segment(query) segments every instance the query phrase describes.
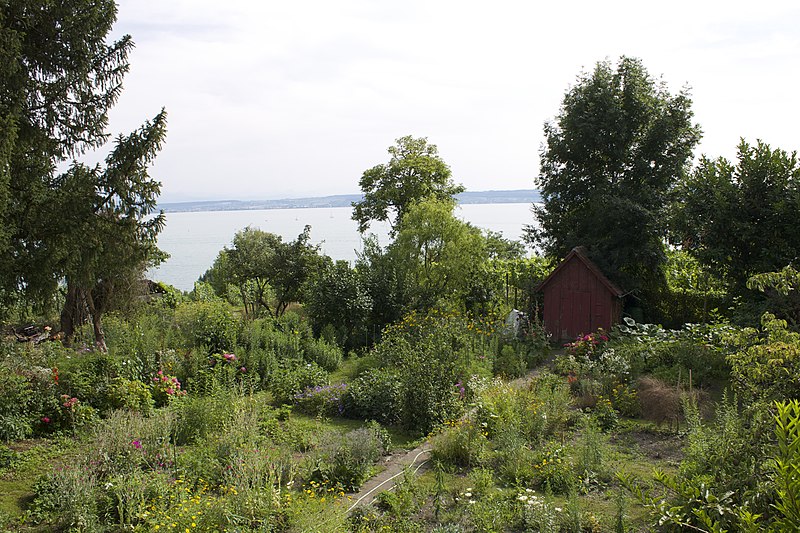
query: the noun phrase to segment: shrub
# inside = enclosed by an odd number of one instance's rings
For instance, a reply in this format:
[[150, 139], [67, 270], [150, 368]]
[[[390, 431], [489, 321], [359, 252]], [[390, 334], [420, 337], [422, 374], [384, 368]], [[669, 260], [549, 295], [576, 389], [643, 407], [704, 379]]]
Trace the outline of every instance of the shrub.
[[165, 373], [159, 369], [156, 375], [151, 378], [151, 394], [157, 407], [161, 407], [167, 405], [172, 399], [186, 395], [186, 391], [182, 390], [180, 381], [174, 376]]
[[139, 412], [145, 415], [151, 414], [154, 403], [150, 388], [139, 380], [131, 380], [121, 377], [116, 377], [112, 382], [108, 389], [108, 402], [113, 409], [127, 409]]
[[641, 410], [637, 391], [626, 384], [618, 384], [612, 388], [610, 399], [613, 406], [621, 415], [629, 417], [636, 417], [640, 415]]
[[534, 485], [553, 493], [567, 493], [574, 487], [577, 480], [573, 466], [567, 459], [565, 447], [555, 442], [549, 442], [535, 452], [533, 467], [535, 480]]
[[213, 353], [223, 353], [233, 349], [236, 341], [238, 325], [229, 305], [221, 301], [197, 301], [195, 302], [188, 302], [178, 307], [175, 317], [177, 327], [191, 347], [205, 346], [208, 354]]
[[319, 483], [329, 482], [333, 486], [337, 485], [347, 491], [356, 491], [367, 478], [372, 466], [386, 450], [387, 446], [388, 435], [377, 424], [351, 431], [338, 439], [334, 439], [323, 448], [317, 461], [317, 467], [310, 478]]
[[8, 441], [22, 439], [27, 437], [33, 432], [33, 418], [36, 414], [30, 412], [27, 405], [29, 397], [32, 393], [31, 386], [28, 380], [23, 376], [8, 372], [4, 368], [0, 374], [0, 440]]
[[525, 375], [528, 366], [525, 357], [514, 348], [514, 346], [506, 344], [502, 348], [500, 353], [495, 360], [494, 369], [495, 375], [513, 379]]
[[481, 465], [489, 449], [489, 444], [486, 438], [486, 434], [479, 425], [474, 422], [466, 420], [460, 420], [449, 424], [432, 438], [432, 447], [431, 454], [433, 459], [447, 465], [458, 467], [473, 467]]
[[314, 339], [310, 337], [305, 337], [302, 342], [303, 356], [306, 361], [315, 363], [327, 371], [332, 372], [336, 370], [342, 363], [342, 350], [336, 344], [330, 344], [322, 339]]
[[382, 423], [391, 425], [396, 424], [402, 419], [402, 386], [397, 372], [385, 369], [370, 369], [363, 373], [350, 384], [343, 399], [344, 412], [348, 417], [367, 420], [375, 420]]
[[272, 391], [274, 400], [277, 404], [292, 404], [298, 394], [310, 387], [312, 388], [319, 385], [324, 385], [328, 383], [328, 374], [320, 367], [315, 363], [304, 363], [293, 361], [288, 361], [272, 375], [270, 381], [270, 390]]
[[343, 398], [347, 393], [347, 385], [343, 383], [333, 385], [320, 385], [313, 387], [308, 387], [303, 391], [295, 395], [295, 404], [298, 408], [301, 411], [314, 416], [339, 416], [343, 414], [344, 410]]

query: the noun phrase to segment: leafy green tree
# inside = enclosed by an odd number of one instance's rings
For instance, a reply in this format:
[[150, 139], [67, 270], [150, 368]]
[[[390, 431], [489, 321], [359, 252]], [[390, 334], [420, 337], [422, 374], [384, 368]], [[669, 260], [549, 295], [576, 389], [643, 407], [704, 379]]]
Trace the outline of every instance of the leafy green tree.
[[322, 269], [318, 276], [308, 286], [305, 308], [310, 318], [314, 331], [318, 336], [323, 327], [330, 325], [334, 328], [339, 343], [345, 347], [352, 348], [365, 344], [367, 322], [372, 308], [372, 302], [364, 281], [357, 270], [350, 267], [346, 261], [339, 261]]
[[753, 146], [742, 140], [738, 148], [738, 161], [735, 165], [725, 158], [711, 159], [703, 158], [694, 172], [682, 180], [677, 188], [672, 217], [672, 238], [727, 283], [733, 295], [752, 297], [746, 290], [747, 279], [756, 274], [778, 271], [787, 265], [797, 265], [800, 247], [800, 169], [796, 153], [788, 153], [759, 141]]
[[442, 299], [460, 303], [469, 290], [471, 280], [487, 259], [485, 240], [478, 229], [456, 218], [452, 213], [456, 203], [451, 199], [442, 200], [431, 198], [412, 205], [399, 223], [396, 240], [390, 245], [388, 253], [400, 269], [400, 273], [410, 291], [410, 307], [417, 309], [429, 309]]
[[371, 340], [375, 342], [386, 325], [393, 323], [402, 318], [408, 299], [409, 290], [405, 283], [400, 267], [386, 249], [380, 246], [376, 237], [372, 235], [364, 239], [362, 252], [358, 256], [356, 263], [356, 269], [360, 274], [369, 297], [373, 301], [367, 327]]
[[8, 301], [23, 298], [43, 306], [52, 301], [59, 284], [66, 285], [66, 303], [62, 313], [62, 325], [68, 341], [75, 326], [90, 317], [94, 322], [97, 344], [104, 346], [100, 317], [104, 309], [109, 309], [123, 285], [134, 286], [131, 276], [159, 257], [153, 242], [164, 221], [159, 217], [150, 218], [160, 186], [148, 177], [146, 169], [160, 147], [165, 132], [166, 116], [163, 112], [131, 135], [119, 138], [104, 167], [90, 167], [75, 162], [66, 172], [58, 173], [71, 160], [106, 143], [108, 112], [121, 93], [123, 78], [128, 69], [127, 54], [134, 45], [128, 35], [108, 44], [107, 37], [116, 19], [117, 8], [112, 0], [78, 0], [66, 3], [26, 0], [0, 3], [0, 231], [0, 295]]
[[[231, 248], [223, 249], [215, 262], [219, 270], [225, 269], [230, 277], [230, 281], [237, 286], [244, 305], [246, 315], [252, 318], [257, 317], [261, 311], [271, 313], [271, 300], [274, 295], [270, 284], [275, 275], [274, 269], [278, 250], [283, 244], [280, 236], [249, 227], [235, 234]], [[224, 296], [226, 288], [222, 293], [218, 291], [227, 285], [220, 280], [213, 286], [220, 296]], [[219, 277], [225, 276], [224, 270]]]
[[276, 318], [282, 315], [291, 302], [301, 301], [302, 289], [306, 283], [321, 266], [323, 259], [318, 255], [319, 246], [310, 245], [310, 226], [305, 226], [304, 231], [292, 242], [283, 242], [281, 236], [250, 227], [236, 233], [231, 248], [226, 248], [221, 251], [212, 267], [200, 278], [211, 283], [218, 296], [226, 296], [228, 283], [237, 287], [247, 315], [254, 318], [263, 312], [272, 313]]
[[396, 145], [387, 149], [391, 157], [388, 163], [377, 165], [365, 171], [360, 180], [359, 184], [364, 196], [361, 201], [353, 203], [353, 219], [359, 223], [359, 231], [364, 232], [368, 229], [370, 221], [390, 221], [393, 234], [398, 224], [413, 203], [430, 197], [445, 200], [465, 190], [463, 186], [454, 184], [449, 166], [440, 157], [436, 145], [428, 144], [427, 138], [415, 138], [410, 135], [396, 139]]
[[106, 159], [105, 168], [77, 163], [57, 179], [56, 210], [61, 214], [57, 221], [64, 229], [52, 227], [45, 237], [45, 241], [58, 259], [57, 268], [52, 274], [56, 279], [63, 278], [66, 284], [66, 297], [61, 316], [61, 328], [68, 342], [86, 312], [92, 321], [96, 346], [106, 351], [102, 319], [103, 313], [133, 299], [142, 292], [141, 280], [147, 267], [158, 263], [165, 256], [156, 246], [156, 239], [165, 222], [163, 212], [152, 217], [161, 185], [149, 177], [147, 168], [160, 150], [166, 131], [166, 114], [162, 111], [153, 120], [127, 136], [118, 138], [115, 148]]
[[638, 59], [622, 57], [615, 69], [609, 62], [599, 62], [591, 73], [584, 73], [566, 94], [557, 118], [544, 126], [546, 141], [541, 151], [541, 174], [537, 181], [544, 203], [533, 208], [539, 226], [527, 226], [528, 240], [543, 247], [547, 254], [561, 258], [578, 245], [586, 246], [589, 255], [608, 276], [626, 290], [647, 289], [664, 285], [660, 269], [665, 260], [665, 207], [670, 189], [676, 181], [685, 175], [694, 148], [700, 137], [700, 130], [692, 121], [691, 101], [686, 89], [674, 97], [663, 84], [652, 79]]
[[302, 233], [293, 241], [278, 247], [273, 268], [274, 274], [271, 283], [275, 292], [277, 302], [275, 312], [276, 317], [283, 314], [290, 303], [302, 301], [303, 290], [307, 282], [312, 279], [324, 263], [324, 258], [319, 255], [319, 245], [313, 245], [309, 244], [311, 227], [307, 224]]

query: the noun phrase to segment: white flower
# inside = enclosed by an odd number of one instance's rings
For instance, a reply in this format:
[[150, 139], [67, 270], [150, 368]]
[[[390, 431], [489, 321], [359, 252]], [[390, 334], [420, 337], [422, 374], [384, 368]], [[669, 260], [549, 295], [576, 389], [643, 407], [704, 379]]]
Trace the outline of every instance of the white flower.
[[468, 503], [470, 504], [474, 504], [476, 503], [475, 501], [470, 499]]
[[466, 492], [465, 491], [464, 496], [468, 498], [472, 496], [472, 493], [470, 492]]
[[558, 507], [556, 507], [553, 509], [557, 512], [562, 512], [562, 508]]

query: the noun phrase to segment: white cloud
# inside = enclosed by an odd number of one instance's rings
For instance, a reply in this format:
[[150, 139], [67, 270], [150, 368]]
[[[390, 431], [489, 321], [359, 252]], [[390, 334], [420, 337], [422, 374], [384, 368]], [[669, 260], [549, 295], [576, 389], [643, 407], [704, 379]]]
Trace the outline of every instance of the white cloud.
[[165, 106], [170, 114], [169, 138], [153, 173], [162, 179], [164, 199], [199, 197], [271, 197], [356, 192], [361, 171], [386, 159], [385, 149], [400, 135], [426, 135], [452, 167], [456, 177], [470, 189], [530, 187], [537, 169], [543, 122], [555, 115], [564, 92], [581, 71], [606, 58], [613, 60], [623, 54], [640, 57], [653, 76], [663, 76], [673, 90], [691, 85], [696, 117], [705, 134], [699, 153], [733, 156], [738, 137], [759, 138], [788, 150], [800, 147], [796, 126], [800, 117], [794, 98], [800, 76], [796, 68], [800, 54], [800, 9], [791, 2], [675, 2], [669, 3], [570, 1], [557, 3], [448, 1], [387, 3], [352, 0], [281, 2], [181, 0], [122, 0], [116, 32], [129, 32], [137, 43], [124, 93], [112, 116], [112, 129], [128, 131]]

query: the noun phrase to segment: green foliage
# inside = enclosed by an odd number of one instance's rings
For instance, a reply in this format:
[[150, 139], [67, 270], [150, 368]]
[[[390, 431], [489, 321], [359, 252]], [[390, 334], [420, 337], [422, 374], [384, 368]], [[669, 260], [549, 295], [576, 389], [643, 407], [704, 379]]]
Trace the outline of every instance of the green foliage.
[[767, 405], [774, 401], [781, 401], [800, 397], [800, 386], [794, 378], [800, 371], [800, 334], [788, 330], [786, 322], [778, 319], [773, 315], [767, 313], [762, 318], [762, 340], [738, 351], [728, 357], [731, 367], [731, 377], [735, 391], [749, 404], [760, 403]]
[[517, 350], [515, 346], [508, 344], [502, 346], [500, 353], [496, 358], [494, 362], [494, 374], [511, 379], [524, 376], [528, 368], [528, 363], [524, 355]]
[[333, 372], [341, 365], [343, 356], [342, 351], [336, 344], [332, 345], [322, 339], [316, 339], [310, 336], [303, 336], [301, 343], [303, 357], [306, 361], [315, 363], [328, 372]]
[[349, 432], [333, 442], [329, 442], [322, 450], [317, 462], [317, 468], [312, 474], [312, 479], [318, 482], [340, 487], [347, 491], [356, 491], [367, 478], [371, 468], [386, 450], [388, 435], [377, 425], [370, 426]]
[[323, 269], [318, 276], [311, 281], [308, 287], [305, 307], [315, 332], [318, 336], [323, 328], [329, 326], [333, 329], [337, 342], [342, 346], [349, 348], [361, 346], [367, 343], [367, 323], [372, 306], [372, 301], [361, 273], [356, 269], [352, 269], [346, 261], [339, 261]]
[[765, 294], [767, 298], [766, 307], [778, 316], [787, 320], [796, 332], [800, 326], [800, 273], [791, 266], [786, 266], [779, 271], [756, 274], [747, 280], [747, 289], [757, 290]]
[[359, 230], [363, 233], [368, 229], [370, 221], [389, 221], [394, 228], [401, 222], [407, 211], [414, 203], [430, 198], [444, 201], [463, 191], [463, 186], [457, 185], [452, 181], [450, 169], [440, 157], [436, 145], [428, 144], [427, 138], [416, 138], [405, 136], [396, 140], [396, 145], [389, 148], [390, 160], [387, 164], [380, 164], [365, 171], [358, 183], [364, 196], [361, 201], [353, 203], [353, 219], [359, 223]]
[[651, 292], [664, 284], [660, 268], [666, 259], [662, 236], [665, 223], [663, 210], [671, 186], [686, 170], [700, 136], [699, 128], [692, 124], [691, 100], [685, 90], [673, 97], [663, 84], [652, 79], [638, 59], [622, 57], [615, 69], [610, 62], [598, 63], [592, 72], [581, 74], [576, 84], [567, 92], [556, 120], [545, 125], [546, 143], [542, 150], [539, 185], [544, 204], [534, 209], [540, 227], [527, 227], [529, 239], [542, 245], [550, 256], [563, 257], [576, 246], [585, 246], [591, 259], [614, 281], [626, 291], [639, 289]]
[[64, 275], [88, 290], [90, 303], [96, 298], [93, 316], [111, 302], [107, 284], [100, 295], [94, 292], [100, 279], [118, 282], [120, 274], [141, 265], [142, 252], [154, 250], [155, 235], [163, 222], [160, 216], [148, 218], [158, 193], [158, 183], [148, 180], [144, 168], [155, 153], [163, 136], [164, 114], [129, 137], [120, 137], [106, 162], [105, 169], [76, 164], [63, 173], [71, 158], [103, 145], [109, 137], [105, 131], [109, 112], [122, 92], [122, 80], [129, 68], [127, 56], [133, 45], [130, 35], [107, 43], [117, 12], [114, 1], [84, 1], [72, 4], [4, 4], [0, 50], [3, 94], [0, 105], [0, 218], [0, 294], [5, 299], [16, 299], [21, 293], [40, 307], [48, 307]]
[[314, 363], [293, 362], [289, 361], [279, 368], [275, 372], [270, 378], [270, 382], [269, 386], [274, 398], [275, 404], [292, 404], [296, 396], [309, 388], [321, 385], [326, 385], [328, 382], [328, 374], [320, 367]]
[[658, 308], [661, 323], [668, 327], [679, 328], [687, 323], [709, 322], [715, 309], [722, 308], [727, 296], [725, 285], [711, 270], [685, 251], [668, 251], [664, 271], [666, 279], [666, 287], [659, 297]]
[[396, 226], [397, 234], [395, 241], [388, 247], [388, 254], [397, 267], [400, 275], [407, 287], [408, 306], [413, 309], [426, 310], [431, 308], [442, 300], [458, 305], [472, 288], [471, 285], [481, 266], [487, 259], [484, 242], [479, 230], [453, 216], [455, 202], [450, 199], [424, 199], [407, 207], [403, 217]]
[[443, 422], [456, 419], [462, 410], [466, 391], [464, 385], [471, 373], [481, 370], [480, 363], [484, 362], [476, 352], [482, 348], [488, 333], [479, 328], [488, 326], [473, 322], [458, 314], [440, 312], [435, 310], [425, 315], [414, 313], [408, 315], [399, 323], [386, 329], [382, 341], [374, 348], [375, 357], [385, 365], [396, 370], [401, 384], [402, 398], [402, 421], [407, 428], [427, 432]]
[[208, 354], [215, 353], [222, 353], [233, 350], [235, 345], [239, 326], [229, 306], [221, 301], [206, 302], [202, 301], [185, 303], [176, 310], [175, 319], [176, 326], [190, 347], [205, 347]]
[[295, 404], [299, 411], [315, 416], [339, 416], [343, 414], [344, 410], [344, 402], [343, 400], [347, 393], [348, 388], [346, 384], [342, 383], [333, 385], [319, 385], [314, 387], [310, 387], [295, 395]]
[[485, 430], [476, 422], [465, 420], [461, 420], [449, 423], [432, 438], [431, 457], [442, 464], [459, 468], [471, 468], [479, 466], [486, 460], [489, 449], [489, 443], [487, 439]]
[[360, 375], [351, 382], [344, 397], [344, 411], [347, 417], [378, 421], [382, 423], [392, 425], [400, 423], [402, 415], [402, 384], [398, 372], [388, 369], [370, 369]]
[[800, 216], [800, 166], [795, 153], [788, 153], [759, 141], [753, 147], [742, 139], [738, 147], [738, 160], [735, 165], [724, 158], [714, 160], [702, 158], [695, 172], [680, 181], [675, 204], [672, 225], [675, 240], [686, 245], [689, 252], [728, 284], [733, 294], [752, 301], [753, 294], [747, 292], [745, 285], [750, 276], [760, 273], [777, 271], [797, 259], [796, 251], [800, 246], [800, 234], [796, 222]]
[[774, 457], [772, 467], [774, 475], [777, 500], [773, 507], [779, 513], [771, 530], [777, 532], [800, 531], [800, 502], [798, 498], [800, 491], [800, 403], [797, 399], [787, 402], [776, 402], [775, 426], [777, 441], [777, 452]]
[[568, 419], [572, 402], [567, 384], [562, 380], [545, 372], [532, 381], [529, 389], [521, 389], [502, 384], [498, 384], [485, 390], [476, 401], [476, 419], [485, 430], [490, 438], [501, 437], [519, 437], [524, 442], [535, 445], [556, 432], [563, 429]]
[[213, 266], [200, 279], [208, 281], [218, 297], [227, 297], [229, 285], [237, 286], [238, 296], [244, 306], [246, 315], [252, 319], [271, 312], [277, 318], [285, 312], [290, 303], [300, 301], [303, 287], [320, 266], [322, 260], [318, 254], [319, 247], [309, 244], [311, 227], [305, 226], [304, 231], [293, 241], [284, 243], [281, 236], [250, 227], [237, 232], [233, 239], [233, 247], [222, 249]]

